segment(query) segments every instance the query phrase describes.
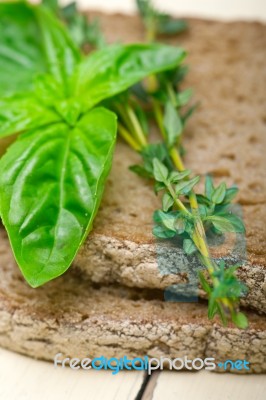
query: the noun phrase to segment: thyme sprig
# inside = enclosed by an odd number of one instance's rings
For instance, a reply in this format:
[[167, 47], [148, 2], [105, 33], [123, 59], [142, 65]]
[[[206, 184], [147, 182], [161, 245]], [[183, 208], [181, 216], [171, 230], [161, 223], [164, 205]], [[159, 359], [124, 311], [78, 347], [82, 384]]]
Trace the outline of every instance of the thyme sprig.
[[117, 111], [120, 118], [118, 131], [122, 138], [128, 143], [130, 147], [141, 155], [143, 162], [139, 165], [133, 165], [130, 169], [139, 175], [154, 181], [154, 191], [157, 193], [162, 191], [162, 209], [154, 212], [154, 225], [153, 234], [160, 239], [167, 239], [178, 236], [182, 239], [184, 252], [188, 255], [194, 254], [198, 255], [200, 262], [207, 270], [207, 279], [201, 271], [198, 276], [202, 287], [209, 299], [208, 316], [212, 319], [217, 313], [221, 318], [222, 322], [226, 325], [230, 318], [238, 327], [243, 328], [247, 327], [247, 320], [244, 314], [238, 311], [239, 300], [247, 291], [246, 286], [237, 280], [235, 274], [237, 266], [226, 267], [223, 261], [217, 262], [211, 257], [206, 237], [206, 231], [211, 230], [213, 234], [221, 235], [227, 232], [245, 233], [245, 229], [242, 220], [230, 210], [231, 202], [239, 190], [235, 187], [227, 188], [223, 182], [218, 187], [214, 187], [211, 176], [207, 176], [205, 180], [205, 194], [197, 194], [194, 189], [200, 180], [200, 176], [192, 176], [191, 171], [185, 168], [178, 149], [178, 145], [169, 146], [169, 136], [162, 135], [162, 142], [153, 144], [143, 130], [142, 123], [138, 118], [130, 101], [130, 95], [126, 104], [124, 95], [122, 101], [115, 100], [113, 106]]
[[[183, 162], [184, 149], [182, 143], [182, 138], [187, 121], [195, 110], [197, 105], [188, 106], [192, 93], [192, 89], [180, 90], [180, 83], [184, 78], [187, 72], [187, 68], [182, 66], [175, 70], [162, 73], [154, 77], [144, 84], [135, 86], [131, 91], [112, 99], [112, 106], [119, 116], [119, 133], [132, 149], [138, 152], [142, 158], [141, 164], [132, 166], [131, 170], [141, 176], [153, 180], [155, 193], [162, 192], [162, 208], [154, 213], [154, 225], [153, 234], [160, 239], [168, 239], [177, 236], [182, 240], [184, 252], [188, 255], [195, 254], [207, 272], [199, 271], [199, 281], [208, 298], [208, 316], [211, 320], [217, 313], [225, 326], [230, 320], [239, 328], [246, 328], [248, 324], [247, 318], [239, 309], [240, 298], [248, 292], [245, 285], [237, 279], [236, 274], [237, 266], [226, 266], [224, 261], [217, 262], [210, 254], [206, 233], [211, 230], [214, 235], [221, 235], [227, 232], [245, 233], [243, 221], [231, 211], [231, 202], [239, 191], [235, 186], [227, 188], [225, 182], [215, 187], [211, 177], [207, 176], [205, 180], [205, 192], [200, 194], [195, 189], [200, 180], [200, 176], [193, 176], [190, 170], [186, 169]], [[150, 2], [145, 0], [137, 1], [146, 29], [146, 37], [148, 41], [154, 40], [162, 28], [158, 29], [158, 20], [162, 21], [158, 12], [152, 7]], [[149, 134], [149, 120], [152, 114], [161, 136], [161, 142], [153, 143]]]
[[182, 32], [187, 29], [187, 25], [186, 21], [173, 19], [169, 14], [165, 13], [159, 11], [155, 8], [150, 0], [136, 0], [137, 7], [140, 15], [144, 23], [146, 28], [147, 38], [149, 40], [154, 40], [154, 35], [157, 34], [165, 34], [163, 35], [176, 34]]

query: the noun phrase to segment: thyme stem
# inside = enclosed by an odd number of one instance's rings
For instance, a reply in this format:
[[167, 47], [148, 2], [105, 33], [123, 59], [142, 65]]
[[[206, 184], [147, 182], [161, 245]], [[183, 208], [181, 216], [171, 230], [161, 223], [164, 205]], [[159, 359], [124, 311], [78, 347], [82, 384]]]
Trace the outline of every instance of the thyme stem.
[[120, 123], [118, 123], [118, 132], [122, 137], [130, 146], [132, 149], [136, 151], [140, 151], [141, 150], [141, 146], [137, 143], [124, 126]]
[[[192, 211], [195, 217], [195, 231], [193, 236], [193, 240], [195, 244], [204, 258], [205, 265], [207, 268], [210, 275], [212, 275], [215, 269], [214, 263], [211, 260], [211, 258], [208, 246], [206, 242], [206, 236], [204, 227], [201, 219], [198, 212], [199, 211], [197, 199], [194, 191], [192, 190], [189, 196], [189, 200]], [[163, 119], [162, 110], [160, 106], [157, 101], [153, 99], [152, 102], [154, 114], [160, 131], [164, 140], [166, 136], [165, 129], [163, 123]], [[178, 150], [176, 147], [172, 147], [169, 152], [173, 162], [175, 166], [179, 172], [183, 172], [185, 169], [185, 167]], [[214, 283], [215, 283], [215, 279], [212, 279]], [[173, 95], [172, 97], [171, 101], [173, 101]], [[170, 89], [168, 89], [170, 95]]]
[[125, 108], [125, 109], [130, 120], [134, 129], [135, 134], [137, 139], [138, 139], [139, 144], [143, 147], [147, 146], [147, 141], [142, 129], [142, 128], [136, 115], [134, 111], [130, 105], [126, 103]]

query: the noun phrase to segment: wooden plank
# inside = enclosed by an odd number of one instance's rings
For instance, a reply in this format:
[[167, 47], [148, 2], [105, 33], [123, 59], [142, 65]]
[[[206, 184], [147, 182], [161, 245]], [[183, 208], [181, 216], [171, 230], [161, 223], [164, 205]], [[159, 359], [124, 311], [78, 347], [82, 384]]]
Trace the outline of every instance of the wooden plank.
[[160, 400], [164, 399], [171, 400], [175, 400], [179, 399], [186, 400], [226, 400], [233, 400], [237, 399], [246, 400], [264, 400], [266, 391], [266, 382], [265, 375], [248, 375], [226, 374], [211, 373], [206, 371], [196, 372], [178, 372], [164, 371], [156, 378], [156, 384], [153, 391], [149, 397], [143, 398], [146, 400]]
[[147, 384], [143, 393], [143, 395], [141, 398], [141, 400], [151, 400], [153, 397], [154, 392], [156, 387], [159, 376], [159, 374], [164, 373], [162, 372], [154, 371], [156, 372], [153, 372]]
[[[74, 371], [69, 368], [61, 369], [55, 369], [52, 363], [39, 361], [1, 349], [0, 350], [0, 400], [44, 400], [48, 398], [52, 400], [64, 398], [64, 400], [76, 398], [83, 400], [135, 400], [141, 388], [145, 376], [144, 372], [120, 372], [115, 376], [109, 371]], [[184, 372], [174, 372], [164, 371], [160, 373], [156, 371], [150, 379], [140, 400], [160, 400], [164, 398], [171, 400], [181, 399], [186, 400], [214, 400], [233, 400], [237, 399], [246, 400], [265, 400], [266, 384], [265, 375], [249, 375], [217, 374], [204, 371], [196, 373]]]
[[73, 370], [69, 368], [55, 368], [52, 363], [34, 360], [30, 358], [1, 349], [0, 350], [0, 400], [48, 400], [70, 399], [91, 400], [134, 400], [141, 388], [145, 375], [144, 371], [121, 371], [116, 375], [112, 375], [111, 371]]

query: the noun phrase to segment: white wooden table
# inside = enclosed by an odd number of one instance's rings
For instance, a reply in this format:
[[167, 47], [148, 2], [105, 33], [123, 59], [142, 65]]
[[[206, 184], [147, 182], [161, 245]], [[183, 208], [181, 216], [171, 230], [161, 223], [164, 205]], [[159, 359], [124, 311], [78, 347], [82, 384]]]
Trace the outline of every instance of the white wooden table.
[[[226, 374], [218, 374], [207, 372], [190, 373], [186, 372], [168, 372], [154, 373], [148, 380], [146, 374], [142, 372], [121, 372], [114, 376], [108, 371], [74, 371], [69, 368], [61, 369], [55, 369], [53, 364], [35, 360], [4, 350], [0, 348], [0, 400], [68, 400], [72, 399], [87, 400], [178, 400], [266, 400], [266, 375], [253, 376]], [[210, 18], [233, 19], [256, 19], [266, 21], [266, 11], [265, 0], [155, 0], [156, 4], [168, 11], [178, 15], [192, 15]], [[79, 6], [110, 11], [130, 12], [134, 11], [134, 0], [79, 0]], [[64, 4], [68, 1], [61, 0]]]
[[155, 372], [148, 380], [145, 372], [120, 372], [116, 375], [112, 375], [111, 371], [95, 371], [73, 370], [69, 368], [55, 368], [52, 363], [30, 359], [24, 356], [0, 349], [0, 400], [68, 400], [72, 399], [87, 400], [177, 400], [239, 400], [264, 400], [266, 391], [266, 375], [249, 376], [228, 374], [218, 374], [207, 372]]

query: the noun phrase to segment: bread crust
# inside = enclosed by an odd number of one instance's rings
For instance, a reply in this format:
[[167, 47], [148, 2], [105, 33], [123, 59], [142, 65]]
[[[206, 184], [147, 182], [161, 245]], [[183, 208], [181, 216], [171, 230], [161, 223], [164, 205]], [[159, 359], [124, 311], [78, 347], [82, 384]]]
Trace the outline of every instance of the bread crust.
[[[72, 270], [60, 277], [37, 289], [30, 288], [22, 277], [12, 255], [5, 231], [1, 228], [0, 233], [0, 346], [37, 358], [52, 361], [57, 353], [62, 353], [61, 357], [80, 358], [101, 356], [121, 358], [125, 355], [129, 358], [148, 356], [158, 358], [162, 357], [181, 358], [186, 356], [190, 359], [197, 358], [213, 357], [218, 361], [245, 359], [250, 362], [250, 370], [241, 371], [248, 373], [259, 373], [266, 372], [266, 320], [253, 313], [248, 313], [250, 325], [248, 329], [243, 331], [231, 326], [224, 329], [216, 319], [213, 323], [207, 319], [207, 308], [205, 304], [173, 303], [162, 301], [161, 293], [118, 286], [97, 287]], [[233, 369], [232, 372], [242, 372]]]

